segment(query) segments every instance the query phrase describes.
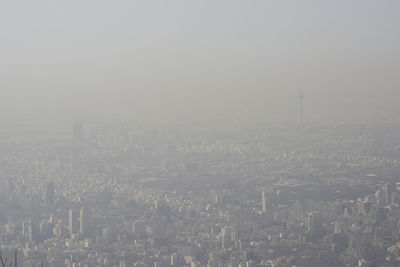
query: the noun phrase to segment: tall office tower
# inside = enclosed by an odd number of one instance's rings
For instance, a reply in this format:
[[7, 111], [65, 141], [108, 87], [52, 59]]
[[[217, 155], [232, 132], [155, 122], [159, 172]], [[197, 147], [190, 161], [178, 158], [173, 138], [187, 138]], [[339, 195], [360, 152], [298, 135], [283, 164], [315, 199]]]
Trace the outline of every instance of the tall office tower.
[[387, 183], [389, 184], [385, 184], [384, 188], [385, 198], [386, 205], [390, 205], [392, 202], [392, 195], [396, 190], [396, 185], [393, 183]]
[[170, 265], [173, 266], [177, 266], [178, 264], [178, 257], [176, 253], [173, 253], [170, 258]]
[[384, 208], [385, 204], [386, 206], [385, 199], [385, 192], [382, 190], [380, 190], [378, 189], [375, 194], [377, 201], [377, 207], [380, 208]]
[[314, 240], [317, 240], [323, 237], [323, 231], [322, 218], [321, 213], [317, 211], [313, 211], [308, 214], [306, 224], [307, 228], [307, 232], [312, 236], [310, 237]]
[[27, 239], [30, 241], [35, 241], [38, 235], [38, 231], [37, 226], [34, 220], [30, 219], [28, 222], [27, 227]]
[[73, 234], [77, 233], [77, 211], [72, 209], [70, 209], [69, 212], [69, 231], [71, 236], [71, 238]]
[[80, 233], [87, 235], [90, 233], [91, 221], [91, 211], [89, 208], [83, 207], [80, 211]]
[[261, 202], [262, 206], [262, 211], [263, 213], [267, 212], [267, 199], [266, 192], [264, 191], [262, 191], [262, 204]]
[[51, 183], [47, 184], [45, 192], [45, 203], [47, 207], [52, 207], [54, 204], [55, 196], [54, 198], [55, 192], [55, 187], [53, 182], [49, 182]]
[[231, 237], [231, 229], [227, 227], [223, 227], [225, 228], [221, 228], [221, 247], [225, 249], [230, 248], [232, 246]]

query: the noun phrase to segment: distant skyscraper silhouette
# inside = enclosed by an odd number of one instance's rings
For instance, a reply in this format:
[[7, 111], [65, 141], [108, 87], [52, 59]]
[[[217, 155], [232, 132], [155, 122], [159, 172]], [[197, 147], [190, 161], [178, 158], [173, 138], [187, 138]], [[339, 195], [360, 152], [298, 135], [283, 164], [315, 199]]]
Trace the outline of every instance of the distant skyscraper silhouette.
[[91, 211], [89, 208], [83, 207], [80, 211], [80, 233], [85, 234], [85, 235], [89, 234], [91, 222]]
[[77, 233], [77, 214], [76, 210], [70, 209], [69, 212], [69, 231], [71, 236], [71, 238], [73, 234]]
[[323, 236], [323, 232], [322, 217], [320, 212], [318, 211], [314, 211], [309, 213], [308, 212], [306, 223], [307, 228], [307, 232], [311, 235], [312, 240], [314, 240], [314, 241], [322, 237]]
[[45, 203], [47, 207], [52, 207], [54, 204], [54, 195], [55, 187], [53, 182], [49, 182], [51, 183], [47, 184], [45, 194]]
[[300, 125], [303, 125], [303, 110], [304, 94], [302, 93], [301, 92], [299, 96], [300, 104]]
[[263, 213], [267, 212], [267, 199], [266, 192], [264, 191], [262, 191], [262, 211]]

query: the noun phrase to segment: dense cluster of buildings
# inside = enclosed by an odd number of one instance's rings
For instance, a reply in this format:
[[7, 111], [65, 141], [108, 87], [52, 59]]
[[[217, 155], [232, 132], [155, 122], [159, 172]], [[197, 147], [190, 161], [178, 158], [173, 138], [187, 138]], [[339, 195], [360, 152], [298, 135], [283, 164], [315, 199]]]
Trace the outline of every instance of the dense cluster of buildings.
[[30, 267], [43, 266], [118, 266], [162, 267], [173, 266], [245, 267], [266, 266], [397, 266], [400, 262], [400, 196], [398, 175], [400, 168], [400, 127], [396, 125], [364, 125], [274, 128], [253, 130], [221, 131], [162, 129], [155, 131], [107, 128], [95, 131], [84, 130], [82, 124], [76, 123], [72, 135], [46, 131], [42, 133], [17, 135], [7, 132], [0, 135], [0, 178], [3, 184], [0, 190], [0, 249], [3, 256], [13, 260], [17, 251], [18, 266]]

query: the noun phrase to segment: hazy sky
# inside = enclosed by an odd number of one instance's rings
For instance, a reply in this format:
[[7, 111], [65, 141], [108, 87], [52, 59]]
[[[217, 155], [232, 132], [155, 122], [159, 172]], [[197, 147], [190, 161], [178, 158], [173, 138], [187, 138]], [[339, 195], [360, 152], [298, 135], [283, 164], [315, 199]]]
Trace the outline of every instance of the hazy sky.
[[279, 120], [291, 122], [298, 120], [298, 96], [301, 90], [305, 95], [305, 118], [310, 121], [326, 119], [363, 119], [377, 112], [399, 112], [400, 84], [400, 1], [339, 0], [331, 1], [217, 1], [132, 1], [87, 0], [51, 1], [9, 1], [0, 2], [0, 116], [10, 118], [43, 116], [66, 119], [122, 118], [194, 120], [208, 118], [212, 120], [231, 119], [261, 121]]

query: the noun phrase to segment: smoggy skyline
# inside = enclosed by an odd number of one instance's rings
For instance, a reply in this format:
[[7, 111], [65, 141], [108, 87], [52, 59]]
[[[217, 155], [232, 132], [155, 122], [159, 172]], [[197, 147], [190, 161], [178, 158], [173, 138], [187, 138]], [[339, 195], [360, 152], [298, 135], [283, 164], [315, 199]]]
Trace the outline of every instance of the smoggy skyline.
[[38, 117], [88, 120], [92, 119], [163, 120], [211, 121], [216, 120], [266, 122], [271, 121], [294, 122], [298, 120], [300, 91], [304, 93], [304, 107], [305, 121], [342, 120], [364, 120], [377, 114], [399, 113], [397, 100], [400, 96], [400, 79], [397, 72], [400, 66], [399, 1], [333, 1], [328, 3], [317, 1], [253, 1], [249, 2], [237, 1], [154, 1], [150, 2], [128, 1], [70, 1], [66, 2], [34, 1], [13, 2], [7, 1], [0, 4], [0, 65], [1, 117], [10, 119]]

